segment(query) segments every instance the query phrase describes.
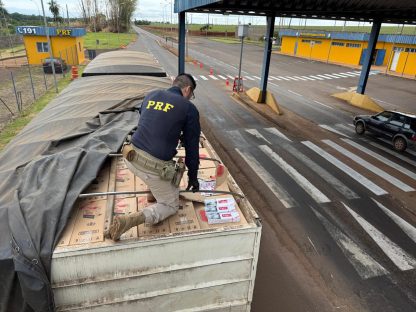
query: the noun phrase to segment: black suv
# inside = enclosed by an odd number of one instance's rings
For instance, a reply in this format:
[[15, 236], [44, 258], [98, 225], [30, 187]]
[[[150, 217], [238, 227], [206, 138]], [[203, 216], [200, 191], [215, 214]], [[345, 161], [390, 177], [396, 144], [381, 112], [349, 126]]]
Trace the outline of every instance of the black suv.
[[392, 141], [394, 149], [401, 152], [410, 146], [416, 144], [416, 115], [394, 111], [384, 111], [375, 115], [361, 115], [354, 117], [354, 122], [356, 133], [362, 135], [366, 130], [380, 136], [386, 137]]
[[51, 59], [52, 58], [46, 58], [43, 62], [43, 69], [44, 73], [49, 73], [49, 74], [53, 73], [52, 67], [52, 63], [54, 63], [55, 71], [55, 73], [62, 73], [62, 72], [67, 70], [67, 65], [65, 61], [63, 59], [59, 58], [55, 58]]

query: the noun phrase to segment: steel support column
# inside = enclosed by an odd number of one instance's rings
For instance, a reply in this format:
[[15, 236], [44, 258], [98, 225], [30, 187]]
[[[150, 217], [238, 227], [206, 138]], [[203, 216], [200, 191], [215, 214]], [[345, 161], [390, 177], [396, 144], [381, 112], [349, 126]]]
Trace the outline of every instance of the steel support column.
[[262, 72], [260, 85], [261, 95], [261, 103], [264, 103], [266, 98], [267, 84], [268, 76], [269, 72], [270, 60], [271, 54], [274, 28], [275, 20], [275, 16], [268, 16], [267, 19], [267, 27], [265, 44], [263, 60], [262, 68]]
[[179, 19], [178, 24], [179, 22], [179, 29], [178, 48], [178, 74], [184, 73], [185, 71], [185, 20], [185, 12], [180, 12], [178, 15]]
[[364, 58], [361, 72], [359, 80], [357, 89], [357, 93], [364, 94], [366, 87], [370, 69], [377, 41], [381, 26], [381, 20], [374, 20], [371, 31], [366, 54]]

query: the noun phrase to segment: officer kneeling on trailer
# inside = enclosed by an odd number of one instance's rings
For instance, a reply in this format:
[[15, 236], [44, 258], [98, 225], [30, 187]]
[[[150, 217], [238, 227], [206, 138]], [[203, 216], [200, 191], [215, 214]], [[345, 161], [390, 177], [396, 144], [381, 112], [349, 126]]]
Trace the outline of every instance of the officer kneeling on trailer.
[[182, 132], [184, 134], [182, 139], [186, 154], [185, 163], [188, 169], [188, 182], [187, 190], [198, 191], [199, 187], [197, 176], [199, 164], [199, 144], [200, 132], [199, 113], [194, 104], [190, 102], [194, 97], [194, 91], [196, 87], [195, 81], [191, 75], [184, 73], [176, 77], [171, 88], [164, 90], [156, 90], [149, 93], [144, 99], [140, 111], [140, 118], [136, 132], [132, 136], [130, 144], [125, 144], [123, 148], [123, 154], [126, 165], [131, 171], [146, 183], [156, 200], [155, 204], [147, 207], [141, 211], [124, 216], [115, 216], [106, 236], [114, 240], [119, 240], [120, 236], [132, 227], [143, 223], [150, 224], [156, 224], [176, 213], [179, 207], [179, 182], [178, 171], [182, 171], [172, 159], [177, 153], [176, 149]]

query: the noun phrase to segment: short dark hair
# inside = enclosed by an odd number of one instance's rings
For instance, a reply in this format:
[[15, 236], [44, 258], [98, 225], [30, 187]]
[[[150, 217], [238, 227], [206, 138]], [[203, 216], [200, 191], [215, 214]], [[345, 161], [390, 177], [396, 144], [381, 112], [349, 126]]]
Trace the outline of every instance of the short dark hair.
[[173, 82], [173, 86], [176, 86], [182, 89], [183, 88], [189, 86], [193, 89], [191, 90], [195, 90], [196, 86], [196, 83], [192, 75], [186, 73], [182, 73], [178, 75]]

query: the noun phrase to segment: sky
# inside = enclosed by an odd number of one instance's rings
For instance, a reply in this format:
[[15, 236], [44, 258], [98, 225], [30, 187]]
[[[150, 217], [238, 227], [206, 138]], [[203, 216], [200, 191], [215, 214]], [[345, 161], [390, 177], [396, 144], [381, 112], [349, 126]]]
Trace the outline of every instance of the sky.
[[[170, 12], [173, 6], [174, 0], [138, 0], [137, 7], [132, 19], [141, 19], [161, 22], [166, 21], [177, 23], [177, 15]], [[266, 25], [266, 17], [236, 16], [231, 15], [227, 16], [219, 14], [203, 14], [191, 13], [187, 14], [188, 22], [193, 23], [204, 24], [209, 22], [214, 24], [231, 25], [235, 25], [239, 22], [243, 24], [262, 25]], [[30, 14], [41, 15], [41, 0], [2, 0], [5, 7], [10, 13], [18, 12], [24, 14]], [[79, 0], [56, 0], [61, 8], [61, 15], [66, 16], [66, 4], [68, 7], [68, 11], [69, 17], [80, 17], [81, 15]], [[317, 25], [335, 25], [340, 26], [344, 25], [344, 21], [326, 21], [307, 19], [307, 25], [319, 26]], [[105, 12], [105, 0], [96, 0], [98, 4], [98, 11]], [[305, 24], [305, 19], [293, 19], [290, 24], [296, 26]], [[49, 0], [44, 0], [45, 12], [47, 16], [52, 16], [48, 9], [48, 4]], [[358, 25], [358, 22], [347, 22], [347, 26]], [[289, 17], [283, 20], [285, 25], [289, 25]], [[279, 18], [276, 18], [276, 25], [280, 24]], [[362, 23], [359, 25], [371, 25], [367, 23]], [[94, 0], [89, 1], [94, 2]]]

